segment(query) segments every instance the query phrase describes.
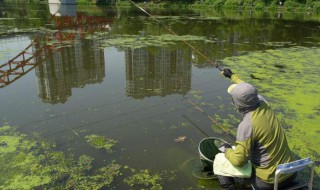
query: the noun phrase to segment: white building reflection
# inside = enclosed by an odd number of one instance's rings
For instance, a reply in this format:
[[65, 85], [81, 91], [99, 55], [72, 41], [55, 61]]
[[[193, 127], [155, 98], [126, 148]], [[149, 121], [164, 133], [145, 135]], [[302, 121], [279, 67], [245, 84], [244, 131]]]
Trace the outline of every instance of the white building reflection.
[[155, 49], [141, 48], [133, 50], [127, 48], [125, 57], [126, 59], [126, 91], [127, 95], [138, 99], [151, 96], [163, 96], [171, 94], [186, 94], [191, 88], [191, 49], [178, 49], [180, 48], [172, 49], [161, 47], [163, 48]]
[[[72, 94], [72, 88], [82, 88], [89, 84], [101, 83], [105, 76], [105, 72], [104, 53], [99, 47], [100, 45], [98, 40], [85, 40], [80, 43], [78, 43], [73, 46], [68, 48], [64, 48], [60, 51], [55, 52], [52, 56], [44, 61], [36, 68], [36, 73], [38, 84], [38, 93], [40, 98], [44, 101], [52, 104], [61, 103], [65, 103]], [[43, 56], [49, 56], [48, 54]]]

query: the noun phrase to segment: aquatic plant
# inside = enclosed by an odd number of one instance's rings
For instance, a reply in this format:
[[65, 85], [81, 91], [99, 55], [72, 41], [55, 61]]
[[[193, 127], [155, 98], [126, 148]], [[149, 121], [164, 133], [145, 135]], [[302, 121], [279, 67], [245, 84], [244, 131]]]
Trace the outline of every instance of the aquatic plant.
[[90, 175], [83, 172], [89, 168], [78, 167], [74, 168], [76, 170], [71, 170], [71, 173], [66, 184], [67, 189], [101, 189], [101, 188], [109, 185], [113, 180], [114, 176], [116, 176], [120, 174], [120, 170], [121, 166], [113, 161], [108, 166], [100, 168], [94, 171], [94, 173]]
[[92, 166], [91, 164], [94, 159], [89, 156], [85, 155], [81, 155], [79, 158], [78, 165], [81, 166], [79, 167], [84, 169], [82, 170], [89, 170], [93, 167]]
[[155, 190], [159, 190], [163, 189], [161, 185], [162, 179], [160, 175], [158, 174], [151, 175], [149, 170], [145, 169], [146, 170], [141, 170], [131, 176], [124, 179], [124, 182], [130, 186], [131, 187], [141, 187], [138, 189], [144, 189], [143, 187], [147, 188], [145, 189]]
[[185, 41], [199, 41], [212, 42], [205, 37], [188, 35], [180, 36], [169, 34], [164, 34], [159, 36], [149, 35], [145, 36], [135, 35], [115, 35], [108, 39], [103, 40], [102, 45], [104, 47], [114, 46], [124, 48], [129, 48], [136, 49], [144, 47], [160, 47], [168, 45], [173, 45], [178, 42]]
[[88, 143], [92, 146], [99, 149], [103, 148], [104, 149], [108, 151], [106, 152], [111, 152], [113, 151], [112, 148], [118, 141], [115, 140], [110, 138], [106, 138], [106, 137], [93, 134], [85, 136], [85, 139], [86, 137]]
[[200, 101], [202, 98], [202, 94], [201, 96], [202, 91], [198, 90], [193, 90], [190, 92], [195, 100]]
[[34, 137], [31, 139], [27, 136], [16, 131], [15, 128], [8, 126], [0, 127], [0, 164], [1, 168], [0, 173], [0, 189], [49, 189], [53, 188], [58, 189], [99, 189], [103, 187], [107, 187], [120, 172], [121, 166], [113, 161], [105, 166], [92, 171], [92, 164], [93, 158], [87, 155], [81, 155], [78, 161], [74, 160], [72, 154], [69, 155], [59, 151], [54, 151], [54, 145], [48, 142], [44, 141], [38, 137]]

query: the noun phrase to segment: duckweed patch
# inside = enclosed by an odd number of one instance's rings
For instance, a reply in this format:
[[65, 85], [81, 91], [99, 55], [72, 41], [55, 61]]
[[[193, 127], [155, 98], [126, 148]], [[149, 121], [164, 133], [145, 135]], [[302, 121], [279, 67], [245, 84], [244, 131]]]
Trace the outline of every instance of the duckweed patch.
[[148, 169], [144, 169], [138, 170], [125, 165], [123, 168], [128, 177], [124, 178], [124, 183], [125, 183], [131, 187], [131, 189], [146, 189], [159, 190], [163, 189], [162, 184], [165, 182], [172, 182], [176, 180], [177, 178], [176, 172], [172, 170], [162, 170], [156, 173], [154, 173]]
[[202, 41], [210, 43], [213, 43], [205, 37], [201, 36], [196, 36], [188, 35], [180, 36], [169, 34], [164, 34], [159, 36], [149, 35], [145, 36], [135, 35], [114, 35], [113, 38], [103, 40], [102, 45], [103, 47], [116, 46], [114, 47], [127, 48], [136, 49], [144, 47], [161, 47], [169, 45], [174, 45], [178, 42], [185, 41]]
[[151, 175], [149, 170], [145, 169], [146, 170], [141, 170], [135, 173], [131, 176], [125, 179], [124, 178], [124, 182], [130, 186], [130, 187], [135, 188], [143, 189], [145, 188], [153, 190], [159, 190], [163, 189], [161, 185], [162, 181], [162, 179], [160, 175], [158, 174]]
[[174, 130], [182, 128], [185, 128], [190, 126], [189, 123], [185, 122], [178, 122], [178, 124], [176, 125], [172, 125], [168, 128]]
[[198, 101], [200, 101], [202, 98], [202, 94], [201, 96], [202, 92], [203, 91], [196, 90], [192, 90], [190, 93], [192, 94], [193, 98], [197, 100]]
[[[285, 48], [274, 50], [269, 50], [262, 52], [254, 52], [238, 57], [231, 57], [224, 59], [225, 66], [230, 68], [244, 80], [251, 83], [257, 87], [259, 91], [269, 102], [276, 111], [278, 117], [285, 126], [289, 143], [293, 151], [301, 157], [311, 157], [312, 160], [320, 160], [320, 154], [319, 150], [320, 144], [320, 140], [317, 133], [320, 121], [319, 112], [320, 100], [319, 96], [320, 92], [320, 49], [315, 47], [298, 47]], [[318, 166], [315, 171], [320, 174], [320, 169]], [[256, 77], [251, 77], [253, 75]]]
[[115, 140], [110, 138], [106, 138], [106, 137], [93, 134], [89, 135], [88, 135], [84, 138], [86, 138], [88, 143], [92, 146], [99, 149], [104, 149], [108, 152], [113, 152], [112, 147], [119, 142]]
[[120, 174], [121, 166], [113, 161], [105, 166], [92, 171], [92, 165], [93, 158], [87, 155], [83, 155], [79, 157], [78, 161], [73, 158], [72, 154], [68, 155], [58, 151], [54, 151], [54, 145], [53, 145], [38, 138], [40, 137], [34, 137], [33, 140], [28, 139], [27, 136], [16, 131], [13, 127], [7, 126], [0, 127], [0, 164], [1, 168], [0, 173], [0, 189], [50, 189], [54, 187], [56, 189], [99, 189], [103, 187], [108, 187], [112, 182], [114, 178]]
[[285, 47], [290, 45], [291, 46], [297, 45], [296, 43], [290, 42], [266, 42], [261, 44], [263, 44], [263, 45], [271, 47]]

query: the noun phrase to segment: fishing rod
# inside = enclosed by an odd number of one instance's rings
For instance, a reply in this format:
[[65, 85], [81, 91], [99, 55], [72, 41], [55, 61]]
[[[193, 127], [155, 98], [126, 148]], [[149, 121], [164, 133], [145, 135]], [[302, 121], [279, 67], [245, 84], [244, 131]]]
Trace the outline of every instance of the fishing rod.
[[[204, 58], [212, 65], [216, 68], [220, 70], [221, 71], [223, 71], [223, 68], [220, 67], [218, 62], [217, 60], [214, 62], [209, 58], [205, 55], [192, 45], [186, 41], [185, 40], [181, 40], [186, 44], [198, 54]], [[154, 16], [149, 13], [144, 9], [131, 0], [129, 0], [132, 4], [145, 13], [151, 18], [155, 21], [161, 25], [166, 29], [172, 34], [176, 36], [180, 36], [168, 27], [157, 20]]]
[[[188, 98], [184, 96], [183, 96], [187, 101], [188, 102], [197, 110], [208, 118], [215, 126], [219, 127], [220, 130], [226, 133], [226, 135], [230, 137], [231, 138], [233, 139], [231, 140], [236, 140], [236, 139], [232, 134], [229, 128], [226, 127], [219, 122], [215, 119], [212, 117], [201, 108], [195, 103]], [[206, 136], [208, 136], [207, 133]]]
[[204, 131], [196, 124], [189, 118], [185, 115], [182, 116], [187, 120], [195, 127], [203, 134], [207, 137], [209, 137], [209, 135]]
[[[235, 137], [231, 134], [229, 129], [221, 124], [216, 120], [208, 114], [202, 109], [197, 105], [189, 99], [184, 96], [183, 96], [195, 109], [199, 111], [207, 117], [213, 123], [217, 126], [224, 132], [233, 139], [235, 140]], [[197, 53], [208, 61], [212, 65], [216, 68], [223, 72], [224, 69], [220, 66], [218, 61], [217, 60], [214, 62], [209, 58], [193, 46], [189, 43], [184, 40], [181, 40]], [[146, 14], [155, 21], [161, 25], [171, 33], [176, 36], [178, 36], [178, 34], [173, 31], [165, 25], [158, 21], [154, 16], [149, 13], [144, 9], [131, 0], [129, 0], [131, 3], [139, 9]], [[200, 128], [195, 125], [198, 129]], [[203, 132], [202, 130], [199, 131]], [[204, 135], [208, 136], [207, 134]]]

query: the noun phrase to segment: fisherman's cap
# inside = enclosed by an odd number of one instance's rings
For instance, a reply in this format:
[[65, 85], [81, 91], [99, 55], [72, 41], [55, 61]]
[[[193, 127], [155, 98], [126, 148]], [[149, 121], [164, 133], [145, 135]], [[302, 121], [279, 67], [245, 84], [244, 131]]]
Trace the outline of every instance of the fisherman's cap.
[[232, 84], [232, 86], [231, 84], [227, 90], [228, 93], [231, 94], [231, 92], [233, 89], [237, 84]]

